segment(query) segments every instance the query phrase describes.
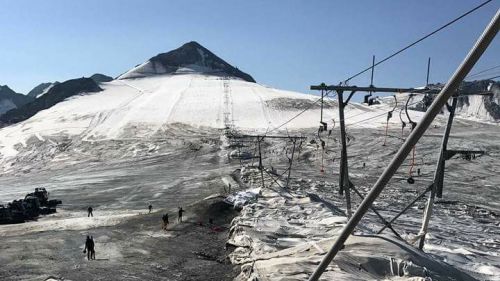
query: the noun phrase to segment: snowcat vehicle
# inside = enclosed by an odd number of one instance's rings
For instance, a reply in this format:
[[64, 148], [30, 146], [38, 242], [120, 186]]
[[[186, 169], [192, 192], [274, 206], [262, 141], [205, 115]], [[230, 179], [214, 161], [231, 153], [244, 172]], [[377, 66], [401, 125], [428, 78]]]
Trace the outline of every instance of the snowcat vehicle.
[[13, 219], [12, 218], [12, 214], [10, 208], [5, 207], [4, 205], [0, 205], [0, 224], [7, 224], [12, 223]]
[[[53, 208], [57, 206], [58, 204], [62, 204], [62, 200], [49, 200], [49, 194], [44, 187], [39, 187], [41, 188], [35, 188], [35, 192], [27, 194], [26, 197], [31, 196], [37, 197], [39, 200], [41, 206], [44, 207]], [[55, 208], [54, 211], [55, 213]]]

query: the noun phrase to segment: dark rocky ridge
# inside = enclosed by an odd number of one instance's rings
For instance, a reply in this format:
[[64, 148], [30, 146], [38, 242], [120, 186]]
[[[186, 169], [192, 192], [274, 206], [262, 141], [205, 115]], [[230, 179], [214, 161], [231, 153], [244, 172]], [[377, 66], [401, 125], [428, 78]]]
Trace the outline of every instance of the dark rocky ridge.
[[4, 124], [11, 124], [23, 121], [31, 117], [40, 111], [51, 107], [69, 97], [83, 93], [98, 92], [103, 90], [96, 84], [96, 82], [90, 78], [80, 78], [66, 81], [62, 83], [55, 85], [44, 95], [34, 100], [33, 101], [15, 109], [10, 110], [0, 117], [0, 122]]
[[9, 99], [18, 107], [22, 106], [32, 101], [34, 99], [32, 98], [27, 96], [19, 93], [17, 93], [11, 89], [6, 85], [2, 86], [1, 84], [0, 86], [0, 100], [7, 99]]
[[147, 63], [147, 68], [143, 69], [139, 67], [120, 78], [128, 78], [159, 74], [174, 73], [182, 67], [188, 67], [194, 65], [207, 69], [207, 71], [201, 71], [204, 73], [213, 75], [237, 77], [249, 82], [256, 82], [249, 74], [245, 73], [234, 67], [198, 43], [193, 41], [188, 43], [187, 43], [176, 49], [168, 52], [159, 54], [151, 58]]
[[42, 83], [33, 88], [27, 95], [28, 96], [35, 98], [39, 95], [43, 93], [48, 87], [59, 84], [61, 82], [56, 81], [54, 82], [52, 82]]
[[96, 83], [109, 82], [113, 80], [113, 78], [109, 76], [103, 74], [97, 73], [95, 73], [89, 78], [95, 81]]
[[[60, 82], [56, 81], [54, 82], [50, 82], [42, 83], [33, 88], [27, 95], [33, 98], [37, 98], [36, 97], [44, 92], [49, 86], [60, 84]], [[104, 74], [96, 73], [89, 77], [93, 80], [98, 84], [104, 82], [109, 82], [113, 80], [113, 78]]]

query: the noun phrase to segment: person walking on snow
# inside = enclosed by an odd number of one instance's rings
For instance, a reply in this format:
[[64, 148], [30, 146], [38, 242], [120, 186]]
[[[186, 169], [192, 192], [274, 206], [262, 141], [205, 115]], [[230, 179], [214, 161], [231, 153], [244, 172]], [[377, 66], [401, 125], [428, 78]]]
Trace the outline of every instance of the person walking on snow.
[[87, 253], [87, 258], [88, 260], [95, 259], [95, 251], [94, 247], [95, 245], [93, 240], [94, 239], [89, 236], [87, 236], [85, 244], [85, 247], [83, 253]]
[[179, 223], [182, 222], [182, 218], [183, 212], [186, 212], [181, 208], [183, 207], [179, 207], [178, 212], [178, 221]]
[[91, 216], [93, 217], [93, 212], [92, 214], [93, 210], [93, 209], [90, 205], [88, 208], [88, 217], [92, 217]]
[[163, 230], [167, 230], [167, 227], [169, 223], [169, 218], [167, 213], [164, 215], [163, 215], [162, 219], [163, 223], [162, 228]]
[[95, 260], [95, 245], [93, 237], [91, 236], [90, 238], [91, 242], [90, 246], [91, 246], [89, 251], [91, 252], [91, 259]]

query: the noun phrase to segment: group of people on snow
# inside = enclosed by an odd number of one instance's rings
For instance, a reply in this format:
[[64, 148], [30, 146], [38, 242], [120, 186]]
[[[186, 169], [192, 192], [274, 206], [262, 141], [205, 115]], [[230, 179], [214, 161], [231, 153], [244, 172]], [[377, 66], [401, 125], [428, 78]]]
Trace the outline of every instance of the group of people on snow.
[[[95, 260], [95, 244], [94, 240], [92, 236], [87, 236], [85, 243], [85, 247], [83, 252], [87, 254], [87, 259], [90, 260]], [[167, 229], [169, 222], [169, 218], [168, 213], [165, 213], [162, 217], [162, 230], [167, 230]], [[181, 223], [182, 221], [183, 214], [185, 211], [182, 207], [178, 207], [178, 223]], [[87, 209], [87, 213], [88, 217], [93, 217], [93, 209], [90, 205]], [[151, 214], [153, 208], [152, 204], [148, 204], [148, 214]]]
[[[167, 227], [169, 223], [169, 218], [168, 213], [165, 213], [162, 217], [162, 230], [167, 230]], [[182, 217], [185, 210], [182, 209], [182, 207], [179, 207], [178, 210], [178, 223], [181, 223], [182, 221]]]

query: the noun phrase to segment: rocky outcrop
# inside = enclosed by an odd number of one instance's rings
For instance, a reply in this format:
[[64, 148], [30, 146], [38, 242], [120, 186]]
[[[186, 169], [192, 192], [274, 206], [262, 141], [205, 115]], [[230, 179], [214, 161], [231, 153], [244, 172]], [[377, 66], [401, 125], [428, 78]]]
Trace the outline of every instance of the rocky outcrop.
[[111, 77], [103, 74], [98, 73], [91, 75], [90, 79], [94, 80], [97, 84], [104, 82], [109, 82], [113, 80], [115, 80]]
[[33, 99], [38, 97], [48, 92], [48, 90], [55, 85], [59, 84], [59, 82], [57, 80], [56, 82], [52, 82], [42, 83], [33, 88], [27, 95], [28, 96], [32, 97]]
[[217, 56], [207, 49], [196, 42], [192, 41], [183, 45], [179, 48], [166, 53], [159, 54], [153, 57], [146, 62], [119, 76], [118, 79], [136, 78], [160, 74], [171, 74], [191, 72], [201, 73], [211, 75], [237, 77], [249, 82], [256, 82], [250, 75], [239, 70]]

